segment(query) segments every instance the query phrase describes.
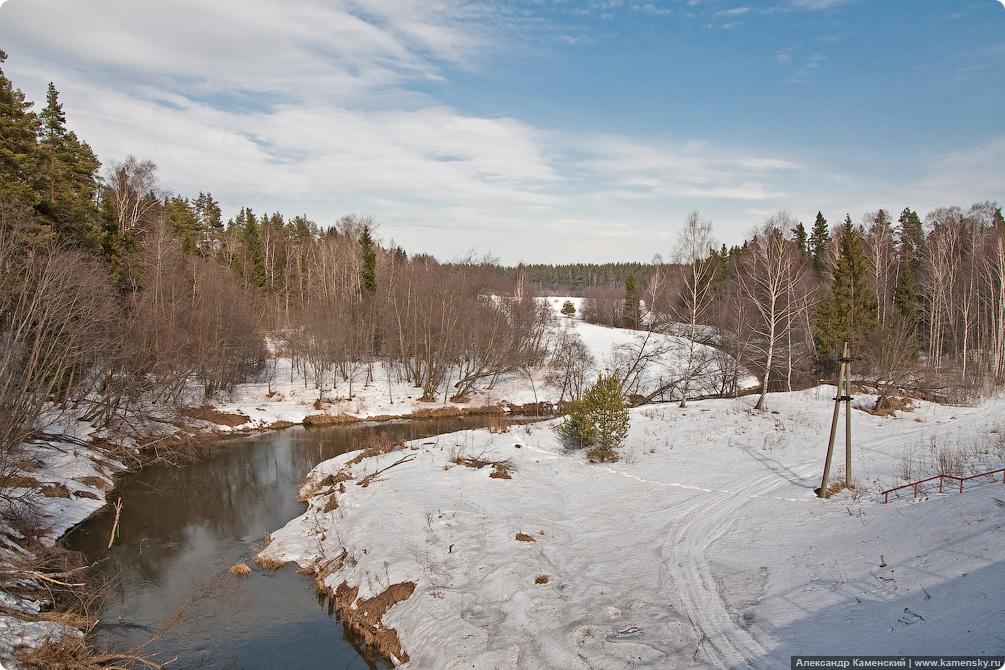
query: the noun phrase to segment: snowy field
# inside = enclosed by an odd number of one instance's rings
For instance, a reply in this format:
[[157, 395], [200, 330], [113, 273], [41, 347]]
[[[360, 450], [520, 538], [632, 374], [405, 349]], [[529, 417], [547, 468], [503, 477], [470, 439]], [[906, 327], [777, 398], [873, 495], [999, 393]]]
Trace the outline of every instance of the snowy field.
[[[916, 500], [909, 493], [884, 505], [881, 490], [930, 474], [941, 454], [955, 453], [977, 469], [1005, 466], [1005, 405], [996, 401], [968, 409], [917, 402], [915, 409], [884, 417], [853, 411], [853, 489], [824, 500], [817, 497], [833, 405], [833, 386], [769, 396], [769, 411], [753, 411], [753, 398], [699, 401], [683, 410], [672, 404], [633, 409], [631, 432], [618, 463], [594, 464], [559, 444], [551, 422], [494, 433], [484, 430], [445, 435], [351, 464], [352, 453], [317, 466], [304, 487], [310, 509], [275, 534], [263, 557], [312, 567], [329, 590], [358, 586], [357, 608], [395, 583], [414, 583], [414, 592], [383, 614], [382, 626], [396, 631], [409, 668], [784, 668], [793, 654], [1000, 654], [1005, 652], [1005, 532], [1005, 491], [1000, 478], [969, 483], [963, 493], [937, 494], [937, 484]], [[474, 469], [458, 461], [504, 462], [511, 479], [492, 477], [493, 465]], [[843, 481], [843, 448], [839, 449], [831, 481]]]

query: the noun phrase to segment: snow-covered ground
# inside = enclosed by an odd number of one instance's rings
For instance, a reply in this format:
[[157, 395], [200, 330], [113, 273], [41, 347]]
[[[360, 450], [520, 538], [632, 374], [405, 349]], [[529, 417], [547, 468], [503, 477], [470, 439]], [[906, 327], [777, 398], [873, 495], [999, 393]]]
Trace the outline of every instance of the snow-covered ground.
[[[937, 484], [916, 500], [909, 494], [883, 505], [881, 491], [904, 482], [905, 468], [917, 479], [930, 473], [940, 454], [959, 453], [976, 469], [1005, 466], [1005, 405], [995, 400], [968, 409], [918, 402], [913, 411], [880, 417], [853, 410], [853, 490], [840, 491], [827, 501], [817, 497], [833, 406], [833, 386], [769, 396], [769, 411], [753, 411], [751, 398], [694, 402], [687, 410], [665, 404], [631, 410], [631, 431], [618, 463], [595, 464], [560, 445], [551, 422], [497, 432], [467, 431], [409, 444], [398, 450], [350, 464], [351, 453], [319, 465], [304, 485], [309, 511], [274, 534], [262, 556], [312, 567], [330, 591], [358, 587], [357, 607], [397, 583], [414, 583], [414, 592], [383, 614], [383, 626], [395, 630], [413, 668], [782, 668], [793, 654], [1001, 654], [1005, 649], [1001, 593], [1005, 592], [1005, 489], [1000, 480], [969, 483], [963, 492], [937, 494]], [[492, 478], [493, 465], [475, 468], [456, 463], [463, 459], [505, 462], [511, 478]], [[843, 481], [842, 433], [831, 481]]]
[[[832, 407], [833, 388], [769, 396], [769, 412], [753, 412], [750, 399], [700, 401], [685, 410], [664, 404], [633, 410], [630, 437], [617, 464], [593, 464], [558, 444], [553, 422], [496, 433], [477, 431], [447, 435], [348, 466], [349, 456], [320, 465], [310, 481], [343, 471], [351, 478], [314, 496], [307, 514], [275, 534], [266, 556], [314, 566], [328, 587], [358, 587], [357, 603], [399, 582], [413, 582], [416, 591], [383, 615], [416, 668], [595, 668], [638, 666], [780, 667], [791, 653], [1003, 653], [1000, 594], [1005, 586], [1002, 485], [968, 486], [964, 493], [880, 503], [879, 491], [901, 483], [905, 468], [923, 477], [942, 451], [956, 445], [985, 445], [970, 461], [1001, 464], [1005, 408], [991, 401], [977, 408], [950, 408], [920, 402], [914, 412], [882, 418], [855, 411], [855, 490], [826, 501], [815, 498]], [[542, 370], [506, 376], [465, 403], [419, 403], [420, 390], [392, 380], [376, 365], [374, 382], [339, 383], [320, 410], [313, 407], [318, 392], [280, 359], [272, 382], [241, 385], [229, 400], [212, 403], [228, 425], [195, 421], [187, 426], [220, 431], [259, 429], [282, 422], [301, 423], [307, 415], [402, 416], [421, 410], [558, 400]], [[51, 492], [41, 499], [50, 542], [105, 504], [112, 475], [125, 466], [86, 444], [91, 428], [67, 416], [48, 432], [72, 437], [33, 448], [27, 475]], [[615, 351], [638, 342], [643, 334], [595, 326], [562, 316], [559, 327], [575, 329], [602, 368], [615, 364]], [[11, 650], [73, 631], [45, 623], [0, 616], [0, 660], [8, 664]], [[458, 458], [509, 462], [510, 479], [489, 477], [496, 468], [457, 465]], [[681, 362], [667, 359], [649, 373], [655, 379], [676, 374]], [[7, 529], [2, 560], [20, 553], [14, 532]], [[41, 604], [28, 600], [4, 605], [29, 617]], [[356, 481], [405, 457], [411, 457], [361, 486]], [[832, 481], [841, 480], [839, 452]], [[566, 299], [551, 298], [556, 313]], [[154, 432], [176, 430], [168, 421]]]
[[[337, 375], [335, 389], [326, 390], [321, 409], [314, 409], [319, 393], [312, 381], [293, 370], [290, 359], [279, 358], [271, 383], [241, 384], [229, 399], [212, 403], [217, 410], [247, 416], [247, 422], [234, 428], [241, 430], [268, 427], [278, 422], [300, 423], [309, 415], [325, 414], [363, 419], [375, 417], [400, 416], [447, 407], [466, 409], [507, 404], [519, 405], [558, 400], [559, 390], [546, 384], [546, 369], [540, 368], [531, 371], [531, 380], [524, 371], [502, 375], [490, 389], [483, 384], [466, 403], [444, 402], [442, 392], [438, 403], [419, 402], [423, 390], [398, 380], [379, 364], [372, 366], [373, 379], [367, 383], [365, 370], [360, 370], [353, 382], [350, 397], [348, 381]], [[582, 298], [551, 297], [545, 299], [557, 315], [557, 328], [574, 330], [589, 350], [595, 362], [595, 369], [586, 379], [593, 380], [598, 372], [611, 369], [624, 359], [640, 349], [650, 352], [662, 346], [667, 353], [653, 363], [641, 377], [639, 391], [653, 391], [661, 381], [681, 377], [684, 366], [680, 357], [686, 349], [687, 339], [677, 337], [626, 330], [585, 323], [579, 317]], [[698, 353], [711, 360], [692, 385], [690, 396], [700, 396], [709, 392], [721, 375], [711, 347], [697, 345]], [[572, 300], [577, 307], [577, 315], [571, 318], [560, 315], [560, 310], [565, 300]], [[740, 383], [741, 388], [756, 386], [757, 380], [743, 373]]]
[[[294, 371], [289, 358], [278, 358], [271, 381], [241, 384], [229, 398], [213, 400], [206, 412], [194, 412], [199, 418], [176, 416], [177, 408], [149, 406], [130, 418], [136, 437], [115, 436], [117, 444], [128, 453], [144, 443], [183, 431], [228, 432], [254, 430], [287, 423], [300, 424], [307, 416], [322, 414], [353, 419], [407, 415], [446, 407], [467, 410], [510, 403], [517, 405], [557, 400], [558, 392], [545, 384], [545, 370], [533, 370], [531, 379], [521, 373], [504, 376], [491, 388], [480, 388], [467, 403], [420, 403], [421, 390], [390, 377], [381, 365], [373, 366], [373, 379], [368, 384], [362, 371], [353, 383], [351, 398], [347, 381], [338, 377], [335, 389], [326, 391], [323, 406], [315, 408], [318, 392], [313, 383]], [[80, 411], [58, 412], [54, 409], [43, 419], [49, 439], [25, 447], [21, 486], [10, 491], [15, 496], [30, 493], [41, 516], [40, 540], [51, 545], [64, 533], [107, 504], [114, 476], [127, 467], [90, 441], [109, 438], [108, 431], [96, 432], [89, 424], [77, 420]], [[16, 575], [0, 586], [0, 603], [10, 614], [22, 613], [22, 617], [0, 614], [0, 662], [10, 665], [15, 649], [33, 648], [64, 635], [79, 635], [79, 631], [47, 621], [31, 621], [46, 604], [36, 597], [19, 598], [8, 591], [19, 591], [23, 577]], [[609, 365], [613, 349], [638, 341], [642, 334], [582, 323], [578, 318], [561, 317], [560, 327], [577, 329], [583, 336], [599, 366]], [[13, 565], [28, 556], [15, 529], [0, 526], [0, 565]], [[558, 315], [565, 298], [548, 300]], [[193, 388], [194, 405], [200, 392]]]

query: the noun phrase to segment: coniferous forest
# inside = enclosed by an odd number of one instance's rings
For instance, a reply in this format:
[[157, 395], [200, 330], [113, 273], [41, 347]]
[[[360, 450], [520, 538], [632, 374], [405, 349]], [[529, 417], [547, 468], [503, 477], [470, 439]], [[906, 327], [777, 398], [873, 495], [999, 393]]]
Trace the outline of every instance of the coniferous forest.
[[[676, 245], [667, 261], [589, 265], [501, 267], [489, 257], [446, 262], [381, 243], [375, 219], [349, 214], [332, 223], [244, 208], [226, 222], [212, 193], [174, 194], [160, 183], [155, 162], [131, 156], [99, 160], [84, 139], [67, 129], [67, 114], [52, 83], [40, 109], [0, 71], [0, 448], [2, 476], [13, 472], [18, 446], [31, 438], [46, 404], [79, 407], [94, 425], [112, 426], [135, 402], [179, 403], [195, 383], [207, 397], [227, 392], [246, 379], [268, 379], [275, 355], [286, 355], [314, 383], [318, 396], [371, 379], [375, 365], [421, 389], [424, 399], [462, 397], [501, 373], [568, 360], [562, 338], [550, 337], [551, 310], [529, 298], [536, 294], [581, 295], [584, 319], [612, 326], [667, 332], [708, 344], [758, 377], [763, 390], [803, 387], [834, 375], [843, 341], [852, 341], [856, 378], [885, 395], [893, 391], [964, 400], [1001, 385], [1005, 377], [1005, 222], [997, 202], [951, 205], [921, 215], [907, 206], [864, 214], [856, 220], [846, 213], [819, 213], [808, 226], [782, 211], [764, 220], [743, 244], [730, 247], [716, 243], [712, 223], [695, 211], [681, 223]], [[694, 345], [688, 353], [689, 376], [708, 364]], [[686, 402], [689, 380], [673, 382]], [[721, 392], [737, 392], [734, 378]]]

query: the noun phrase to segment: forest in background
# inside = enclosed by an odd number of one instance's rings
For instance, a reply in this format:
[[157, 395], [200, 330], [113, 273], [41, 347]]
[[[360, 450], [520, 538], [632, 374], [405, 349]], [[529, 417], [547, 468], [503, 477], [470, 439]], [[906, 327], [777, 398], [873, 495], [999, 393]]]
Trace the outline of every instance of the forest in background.
[[[155, 163], [130, 156], [101, 164], [88, 145], [66, 128], [66, 117], [53, 84], [40, 111], [0, 72], [0, 478], [16, 471], [19, 445], [38, 437], [39, 418], [47, 406], [73, 407], [96, 426], [110, 427], [140, 402], [185, 403], [194, 384], [209, 398], [249, 379], [269, 380], [277, 354], [289, 356], [322, 397], [371, 379], [376, 366], [422, 390], [423, 399], [462, 398], [499, 375], [543, 365], [559, 370], [578, 364], [573, 336], [553, 328], [555, 316], [534, 294], [582, 295], [582, 317], [595, 323], [682, 336], [686, 373], [639, 400], [669, 394], [686, 402], [693, 379], [718, 358], [735, 362], [721, 393], [735, 393], [743, 367], [758, 376], [763, 392], [807, 386], [833, 373], [843, 341], [852, 341], [857, 379], [885, 396], [896, 392], [963, 400], [1000, 386], [1005, 376], [1005, 224], [997, 202], [939, 208], [922, 217], [906, 206], [896, 218], [884, 209], [830, 226], [821, 212], [809, 228], [782, 211], [760, 223], [745, 243], [729, 248], [714, 241], [712, 224], [695, 211], [683, 222], [670, 258], [644, 263], [502, 266], [490, 258], [471, 258], [446, 263], [381, 242], [374, 219], [352, 214], [323, 226], [301, 216], [253, 212], [248, 206], [226, 222], [211, 192], [183, 196], [162, 188]], [[619, 373], [627, 378], [663, 352], [641, 348]], [[694, 342], [714, 345], [715, 356]]]

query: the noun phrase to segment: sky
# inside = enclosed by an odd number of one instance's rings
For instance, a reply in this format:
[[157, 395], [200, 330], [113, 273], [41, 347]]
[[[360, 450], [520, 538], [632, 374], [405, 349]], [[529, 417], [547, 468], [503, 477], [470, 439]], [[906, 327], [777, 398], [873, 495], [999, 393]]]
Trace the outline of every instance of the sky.
[[923, 215], [937, 207], [1005, 200], [1005, 0], [286, 0], [0, 0], [0, 46], [8, 55], [2, 71], [41, 109], [50, 80], [59, 91], [69, 128], [89, 143], [105, 166], [132, 156], [158, 164], [161, 188], [190, 198], [209, 191], [220, 203], [226, 220], [245, 206], [258, 213], [303, 214], [325, 228], [347, 213], [374, 216], [381, 241], [446, 260], [490, 256], [505, 264], [638, 261], [672, 257], [679, 230], [690, 212], [697, 209], [721, 243], [738, 244], [766, 217], [785, 209], [809, 228], [819, 210], [832, 225], [885, 208], [896, 218], [906, 206]]

